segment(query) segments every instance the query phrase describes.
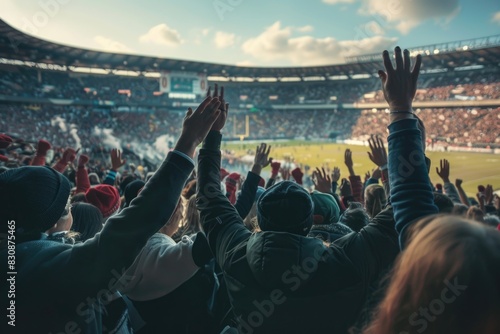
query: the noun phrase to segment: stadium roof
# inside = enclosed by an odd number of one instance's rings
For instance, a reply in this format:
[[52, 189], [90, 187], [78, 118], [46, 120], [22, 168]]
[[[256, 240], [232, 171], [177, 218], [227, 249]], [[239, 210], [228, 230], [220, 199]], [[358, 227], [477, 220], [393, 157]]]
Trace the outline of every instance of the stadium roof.
[[[103, 52], [84, 49], [63, 45], [40, 39], [24, 33], [12, 27], [4, 21], [0, 19], [0, 58], [66, 66], [96, 68], [144, 72], [148, 71], [157, 72], [161, 70], [205, 73], [210, 76], [229, 77], [269, 78], [328, 76], [362, 74], [373, 74], [382, 67], [380, 55], [371, 55], [348, 58], [346, 64], [304, 67], [247, 67], [154, 57]], [[476, 65], [493, 66], [497, 67], [500, 63], [500, 35], [469, 41], [465, 44], [458, 42], [437, 45], [412, 49], [422, 51], [426, 57], [425, 63], [426, 69], [439, 68], [450, 68]], [[443, 52], [435, 52], [436, 47], [440, 47]], [[452, 45], [458, 45], [457, 49]]]

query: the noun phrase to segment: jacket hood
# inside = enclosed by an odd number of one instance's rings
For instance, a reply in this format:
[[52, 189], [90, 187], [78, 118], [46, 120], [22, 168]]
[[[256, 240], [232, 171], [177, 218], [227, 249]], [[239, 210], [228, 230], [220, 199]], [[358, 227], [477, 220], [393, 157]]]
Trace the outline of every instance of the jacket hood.
[[301, 278], [302, 282], [308, 282], [314, 275], [322, 256], [327, 253], [327, 249], [324, 245], [321, 240], [284, 232], [267, 231], [265, 232], [256, 233], [249, 238], [247, 245], [247, 260], [251, 270], [255, 278], [261, 285], [272, 288], [277, 288], [290, 285], [289, 276], [299, 277], [296, 272], [298, 269], [307, 274], [305, 279]]

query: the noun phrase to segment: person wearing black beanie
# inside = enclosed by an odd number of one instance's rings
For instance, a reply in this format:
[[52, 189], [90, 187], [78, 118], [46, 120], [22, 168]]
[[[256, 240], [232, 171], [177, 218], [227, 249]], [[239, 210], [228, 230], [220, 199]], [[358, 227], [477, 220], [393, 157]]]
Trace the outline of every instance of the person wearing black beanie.
[[42, 233], [54, 226], [61, 217], [67, 205], [70, 194], [70, 183], [63, 175], [51, 168], [39, 166], [27, 166], [13, 169], [0, 174], [0, 203], [2, 203], [0, 210], [0, 221], [6, 221], [15, 220], [16, 234], [23, 239], [38, 239]]
[[283, 181], [271, 187], [262, 194], [257, 204], [257, 214], [259, 225], [262, 231], [276, 231], [287, 232], [305, 236], [307, 235], [313, 223], [313, 210], [314, 206], [310, 195], [302, 186], [290, 181]]
[[352, 232], [336, 240], [328, 248], [321, 239], [306, 237], [314, 220], [314, 205], [309, 193], [298, 184], [286, 181], [277, 184], [263, 193], [257, 202], [258, 222], [262, 231], [254, 233], [248, 230], [238, 212], [220, 188], [221, 149], [222, 131], [227, 110], [223, 108], [221, 121], [217, 121], [203, 143], [198, 156], [198, 171], [196, 203], [200, 214], [200, 220], [217, 263], [222, 270], [234, 317], [230, 321], [239, 333], [314, 333], [319, 332], [346, 333], [353, 326], [365, 303], [365, 298], [376, 281], [396, 257], [399, 248], [392, 215], [384, 210], [378, 215], [387, 214], [389, 220], [376, 218], [357, 233]]

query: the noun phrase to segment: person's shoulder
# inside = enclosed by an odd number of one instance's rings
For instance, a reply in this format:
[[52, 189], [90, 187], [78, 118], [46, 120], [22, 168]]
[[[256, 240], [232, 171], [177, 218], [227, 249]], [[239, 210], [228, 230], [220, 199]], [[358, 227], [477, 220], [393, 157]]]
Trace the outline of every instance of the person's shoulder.
[[169, 245], [175, 245], [176, 243], [172, 238], [162, 233], [156, 233], [148, 239], [147, 245], [150, 246]]

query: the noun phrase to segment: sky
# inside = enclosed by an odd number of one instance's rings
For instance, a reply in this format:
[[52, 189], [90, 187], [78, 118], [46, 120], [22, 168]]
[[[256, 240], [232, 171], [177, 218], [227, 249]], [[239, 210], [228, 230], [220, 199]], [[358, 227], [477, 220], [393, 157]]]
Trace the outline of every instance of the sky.
[[96, 50], [245, 66], [306, 66], [336, 64], [343, 63], [348, 56], [377, 53], [394, 46], [413, 47], [500, 34], [500, 1], [496, 0], [190, 0], [0, 0], [0, 18], [16, 28], [34, 36], [63, 44]]

